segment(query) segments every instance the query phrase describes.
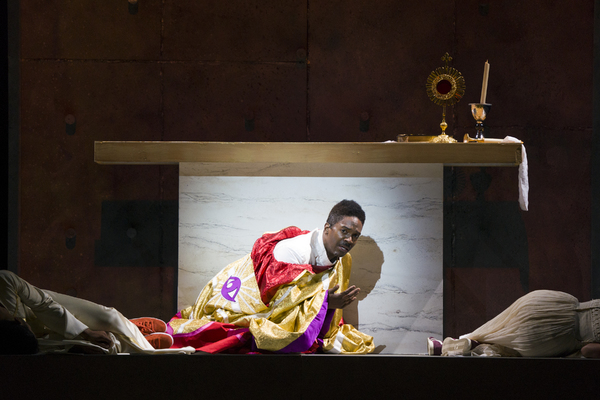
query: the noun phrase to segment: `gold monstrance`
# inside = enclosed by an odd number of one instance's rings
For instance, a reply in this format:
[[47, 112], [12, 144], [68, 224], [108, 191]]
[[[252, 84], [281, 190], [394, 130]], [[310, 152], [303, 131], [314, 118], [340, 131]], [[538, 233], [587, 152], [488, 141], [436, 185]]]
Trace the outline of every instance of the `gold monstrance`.
[[443, 107], [442, 120], [440, 126], [442, 130], [441, 134], [433, 139], [432, 142], [443, 143], [452, 143], [457, 141], [446, 135], [445, 131], [448, 125], [445, 120], [446, 110], [446, 106], [453, 105], [461, 99], [465, 91], [465, 81], [461, 73], [457, 70], [447, 65], [452, 59], [447, 52], [441, 59], [445, 63], [445, 67], [439, 67], [431, 73], [427, 79], [426, 88], [429, 97], [434, 103]]

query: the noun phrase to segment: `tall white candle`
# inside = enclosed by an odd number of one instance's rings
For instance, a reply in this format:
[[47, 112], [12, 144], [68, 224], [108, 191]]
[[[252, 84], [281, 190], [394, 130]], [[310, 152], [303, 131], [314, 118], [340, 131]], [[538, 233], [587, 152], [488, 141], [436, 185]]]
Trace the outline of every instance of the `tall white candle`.
[[487, 95], [487, 88], [488, 84], [489, 72], [490, 65], [488, 61], [486, 60], [484, 67], [484, 71], [482, 87], [480, 102], [481, 104], [485, 104]]

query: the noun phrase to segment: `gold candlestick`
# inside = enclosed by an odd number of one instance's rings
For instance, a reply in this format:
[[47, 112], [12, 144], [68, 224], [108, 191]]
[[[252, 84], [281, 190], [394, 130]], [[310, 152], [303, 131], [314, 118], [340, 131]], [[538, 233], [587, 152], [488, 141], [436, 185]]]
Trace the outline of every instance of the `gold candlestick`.
[[485, 137], [484, 132], [484, 127], [483, 122], [486, 118], [491, 108], [492, 104], [473, 103], [469, 103], [473, 117], [476, 121], [476, 134], [475, 139], [478, 141], [483, 141]]

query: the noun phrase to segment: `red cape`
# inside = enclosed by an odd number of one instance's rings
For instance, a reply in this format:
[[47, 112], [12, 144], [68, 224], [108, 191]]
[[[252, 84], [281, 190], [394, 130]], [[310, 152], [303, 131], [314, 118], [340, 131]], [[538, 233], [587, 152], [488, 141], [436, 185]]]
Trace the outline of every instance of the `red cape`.
[[332, 267], [326, 266], [320, 267], [315, 265], [305, 264], [293, 264], [277, 261], [273, 254], [274, 247], [279, 241], [290, 238], [309, 233], [309, 231], [305, 231], [293, 226], [291, 226], [278, 232], [265, 234], [255, 242], [251, 254], [256, 278], [261, 294], [261, 300], [268, 305], [270, 301], [280, 286], [291, 282], [302, 272], [306, 270], [313, 274], [320, 273]]
[[[255, 242], [251, 255], [253, 261], [255, 274], [261, 293], [261, 299], [266, 305], [276, 292], [279, 286], [291, 282], [302, 272], [306, 270], [312, 273], [318, 273], [326, 270], [331, 267], [319, 267], [308, 264], [293, 264], [277, 261], [273, 255], [273, 250], [278, 241], [309, 233], [309, 231], [303, 231], [296, 227], [288, 227], [276, 233], [265, 234]], [[199, 351], [214, 353], [245, 353], [252, 352], [253, 343], [251, 334], [248, 328], [239, 327], [232, 324], [218, 322], [214, 321], [207, 324], [193, 332], [182, 334], [175, 334], [169, 324], [167, 332], [174, 337], [174, 347], [179, 348], [186, 346], [193, 346]], [[319, 342], [315, 340], [310, 348], [300, 352], [313, 353], [319, 348]], [[254, 350], [254, 352], [265, 353], [271, 353], [263, 350]], [[172, 320], [182, 318], [179, 312]], [[329, 323], [323, 324], [328, 327]]]

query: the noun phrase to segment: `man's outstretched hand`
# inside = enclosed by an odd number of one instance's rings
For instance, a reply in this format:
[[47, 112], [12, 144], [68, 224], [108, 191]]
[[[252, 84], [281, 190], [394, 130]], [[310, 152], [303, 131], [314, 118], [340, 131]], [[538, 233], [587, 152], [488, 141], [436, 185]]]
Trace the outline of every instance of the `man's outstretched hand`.
[[360, 290], [360, 289], [353, 285], [346, 290], [339, 293], [334, 293], [340, 287], [337, 284], [335, 287], [329, 290], [328, 299], [328, 309], [340, 309], [345, 307], [354, 301]]

